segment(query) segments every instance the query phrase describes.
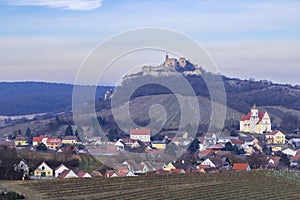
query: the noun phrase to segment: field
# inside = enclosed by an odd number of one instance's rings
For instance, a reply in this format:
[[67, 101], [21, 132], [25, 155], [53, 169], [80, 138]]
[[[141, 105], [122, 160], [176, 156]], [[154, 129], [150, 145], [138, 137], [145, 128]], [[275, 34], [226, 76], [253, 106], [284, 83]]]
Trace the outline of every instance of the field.
[[43, 199], [47, 200], [52, 199], [87, 199], [91, 200], [95, 199], [116, 199], [120, 198], [125, 199], [300, 199], [300, 183], [295, 181], [289, 180], [283, 177], [275, 176], [270, 173], [259, 171], [253, 171], [251, 172], [235, 172], [215, 174], [197, 174], [175, 175], [151, 176], [112, 178], [109, 179], [105, 178], [56, 180], [47, 180], [18, 182], [14, 182], [11, 187], [21, 192], [30, 199]]

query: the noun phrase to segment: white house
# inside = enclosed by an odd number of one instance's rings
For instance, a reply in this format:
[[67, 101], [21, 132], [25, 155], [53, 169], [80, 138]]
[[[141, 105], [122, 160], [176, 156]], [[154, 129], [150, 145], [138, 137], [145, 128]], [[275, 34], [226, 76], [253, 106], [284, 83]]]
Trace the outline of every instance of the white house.
[[143, 161], [143, 163], [142, 161], [140, 165], [141, 167], [141, 171], [144, 173], [154, 171], [156, 171], [155, 167], [148, 161]]
[[80, 178], [91, 178], [92, 177], [89, 173], [85, 172], [80, 172], [76, 175]]
[[78, 178], [77, 174], [72, 170], [65, 170], [61, 173], [60, 174], [57, 178]]
[[130, 139], [137, 140], [139, 140], [143, 142], [150, 142], [150, 131], [151, 133], [150, 129], [131, 129], [130, 132]]
[[56, 179], [64, 170], [69, 170], [69, 168], [62, 164], [58, 166], [55, 170], [55, 175], [54, 173]]
[[289, 156], [295, 156], [296, 155], [296, 151], [292, 149], [288, 148], [284, 150], [281, 152]]
[[117, 150], [124, 150], [124, 146], [125, 146], [121, 139], [119, 139], [115, 144]]
[[46, 178], [52, 178], [53, 176], [53, 170], [47, 165], [45, 161], [43, 161], [34, 171], [34, 175], [35, 177]]
[[29, 167], [23, 159], [21, 160], [20, 161], [20, 162], [14, 165], [14, 171], [19, 172], [23, 172], [23, 175], [28, 175], [29, 173]]

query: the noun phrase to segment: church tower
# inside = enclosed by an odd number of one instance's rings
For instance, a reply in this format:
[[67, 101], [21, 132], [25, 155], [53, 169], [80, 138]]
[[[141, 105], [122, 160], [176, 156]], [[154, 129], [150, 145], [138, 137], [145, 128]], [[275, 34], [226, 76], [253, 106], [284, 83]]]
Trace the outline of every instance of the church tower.
[[253, 133], [257, 132], [256, 127], [257, 122], [259, 121], [259, 117], [258, 110], [255, 104], [254, 104], [252, 108], [251, 109], [250, 125], [250, 132]]
[[254, 118], [258, 117], [258, 110], [256, 106], [256, 105], [255, 103], [251, 109], [251, 117], [255, 117]]

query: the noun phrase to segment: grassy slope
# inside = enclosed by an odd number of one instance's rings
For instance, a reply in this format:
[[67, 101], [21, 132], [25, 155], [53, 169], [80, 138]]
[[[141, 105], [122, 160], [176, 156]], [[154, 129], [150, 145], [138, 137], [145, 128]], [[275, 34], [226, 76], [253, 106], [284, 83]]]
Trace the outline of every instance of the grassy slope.
[[129, 177], [105, 179], [104, 178], [88, 179], [49, 180], [41, 181], [12, 182], [20, 189], [30, 194], [31, 199], [87, 199], [116, 199], [120, 197], [123, 199], [210, 199], [300, 199], [300, 183], [288, 180], [284, 178], [271, 175], [261, 171], [252, 171], [250, 172], [237, 172], [214, 174], [169, 175], [161, 176]]

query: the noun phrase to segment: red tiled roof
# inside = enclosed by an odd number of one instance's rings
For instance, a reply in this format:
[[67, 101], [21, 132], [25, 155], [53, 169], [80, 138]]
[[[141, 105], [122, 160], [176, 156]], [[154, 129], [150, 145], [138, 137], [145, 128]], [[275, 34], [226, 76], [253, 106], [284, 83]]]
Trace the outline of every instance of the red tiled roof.
[[65, 170], [56, 178], [65, 178], [71, 170]]
[[105, 173], [105, 177], [111, 177], [114, 173], [115, 175], [115, 171], [108, 171]]
[[203, 157], [208, 155], [212, 155], [215, 151], [216, 150], [204, 150], [199, 153], [199, 157]]
[[130, 131], [130, 135], [150, 135], [150, 129], [131, 129]]
[[169, 171], [161, 169], [160, 169], [156, 171], [156, 174], [168, 174], [169, 172]]
[[250, 120], [251, 114], [251, 113], [250, 111], [247, 115], [243, 116], [242, 116], [240, 121], [243, 121]]
[[81, 178], [85, 176], [86, 174], [86, 172], [80, 172], [76, 175]]
[[300, 150], [299, 148], [296, 152], [295, 156], [300, 156]]
[[236, 145], [237, 144], [243, 144], [246, 142], [238, 139], [231, 139], [231, 141], [230, 139], [231, 143]]
[[77, 137], [75, 136], [66, 136], [62, 138], [64, 139], [62, 140], [76, 140], [77, 142]]
[[176, 174], [180, 174], [182, 171], [182, 169], [171, 169], [170, 172]]
[[225, 147], [221, 144], [216, 144], [214, 145], [206, 148], [209, 149], [222, 149]]
[[248, 164], [249, 163], [236, 163], [234, 164], [232, 169], [235, 170], [243, 170], [243, 171], [247, 170]]
[[33, 142], [37, 142], [38, 143], [42, 142], [43, 139], [47, 137], [48, 136], [43, 135], [41, 136], [39, 136], [33, 137]]
[[46, 143], [60, 143], [61, 141], [61, 139], [59, 138], [48, 138], [46, 141]]
[[271, 132], [266, 133], [266, 135], [273, 135], [273, 136], [277, 134], [279, 131], [278, 130], [274, 130]]
[[200, 164], [199, 167], [199, 169], [203, 169], [210, 168], [212, 167], [209, 165]]
[[[242, 116], [240, 121], [243, 121], [250, 120], [251, 116], [251, 112], [250, 111], [247, 115], [243, 116]], [[265, 113], [266, 112], [259, 112], [258, 116], [259, 118], [258, 124], [261, 120], [262, 120]]]
[[300, 160], [300, 156], [291, 156], [290, 159], [293, 160]]

